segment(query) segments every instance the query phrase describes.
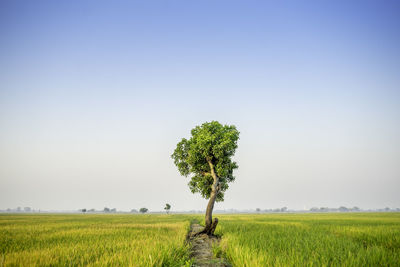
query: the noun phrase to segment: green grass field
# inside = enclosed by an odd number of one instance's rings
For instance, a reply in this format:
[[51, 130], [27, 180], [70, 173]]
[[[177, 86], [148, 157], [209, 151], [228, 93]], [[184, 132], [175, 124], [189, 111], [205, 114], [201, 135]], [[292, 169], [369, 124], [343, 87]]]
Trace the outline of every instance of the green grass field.
[[333, 214], [327, 213], [325, 214], [284, 214], [219, 216], [221, 223], [217, 233], [223, 235], [222, 243], [220, 249], [234, 266], [400, 266], [400, 213], [345, 213]]
[[174, 215], [104, 215], [75, 214], [77, 215], [0, 215], [0, 266], [119, 266], [181, 266], [190, 265], [188, 247], [185, 243], [185, 238], [190, 226], [190, 216]]
[[[65, 215], [46, 214], [34, 215], [5, 215], [0, 215], [0, 266], [190, 266], [189, 247], [184, 242], [191, 220], [204, 218], [198, 215], [91, 215], [87, 214]], [[224, 255], [234, 266], [400, 266], [400, 213], [360, 213], [328, 214], [270, 214], [248, 215], [217, 215], [220, 221], [217, 232], [222, 238], [221, 244], [214, 249], [216, 253]]]

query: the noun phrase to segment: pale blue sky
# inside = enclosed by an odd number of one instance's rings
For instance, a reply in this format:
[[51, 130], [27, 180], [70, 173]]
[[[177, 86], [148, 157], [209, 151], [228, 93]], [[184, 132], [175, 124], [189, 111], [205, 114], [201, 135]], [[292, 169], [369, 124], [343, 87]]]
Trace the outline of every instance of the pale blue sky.
[[399, 207], [400, 169], [400, 48], [400, 4], [396, 1], [279, 1], [105, 1], [1, 1], [0, 9], [0, 208], [23, 206], [45, 209], [66, 209], [115, 207], [124, 210], [146, 206], [151, 210], [161, 210], [166, 202], [170, 202], [175, 210], [205, 209], [206, 201], [190, 193], [185, 177], [181, 177], [169, 156], [180, 138], [189, 137], [190, 129], [206, 121], [215, 120], [237, 126], [241, 133], [236, 159], [239, 165], [236, 181], [227, 192], [225, 202], [217, 204], [216, 209], [233, 208], [272, 208], [286, 206], [297, 209], [321, 206]]

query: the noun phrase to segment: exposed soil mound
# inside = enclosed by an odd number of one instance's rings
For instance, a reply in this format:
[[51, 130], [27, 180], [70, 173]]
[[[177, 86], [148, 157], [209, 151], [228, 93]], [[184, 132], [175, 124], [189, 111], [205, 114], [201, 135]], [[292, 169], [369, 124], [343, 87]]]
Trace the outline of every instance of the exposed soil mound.
[[204, 227], [198, 224], [191, 224], [191, 230], [188, 234], [187, 240], [191, 245], [191, 256], [195, 261], [194, 266], [204, 267], [207, 266], [213, 266], [224, 267], [231, 266], [222, 258], [214, 258], [212, 248], [213, 244], [219, 244], [220, 238], [213, 236], [209, 236], [205, 234], [195, 235], [202, 231]]

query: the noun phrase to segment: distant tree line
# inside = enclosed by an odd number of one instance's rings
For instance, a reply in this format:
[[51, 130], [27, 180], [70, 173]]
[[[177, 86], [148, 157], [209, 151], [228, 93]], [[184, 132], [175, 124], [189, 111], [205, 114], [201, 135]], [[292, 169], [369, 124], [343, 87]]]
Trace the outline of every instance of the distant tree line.
[[30, 207], [18, 207], [14, 209], [10, 208], [5, 209], [7, 210], [0, 210], [0, 212], [24, 212], [26, 213], [37, 212], [41, 210], [36, 210]]
[[[359, 212], [363, 211], [370, 212], [400, 212], [400, 208], [391, 208], [387, 207], [382, 209], [372, 209], [364, 210], [356, 206], [350, 208], [343, 206], [338, 207], [340, 208], [319, 207], [313, 207], [308, 210], [310, 212]], [[290, 210], [286, 207], [282, 207], [282, 208], [271, 209], [267, 209], [261, 210], [260, 208], [256, 208], [256, 212], [259, 213], [267, 213], [274, 212], [272, 213], [281, 212], [292, 212], [305, 211], [303, 210]]]
[[[95, 212], [112, 213], [116, 213], [118, 209], [114, 208], [111, 209], [107, 207], [104, 207], [104, 209], [100, 211], [96, 211], [95, 209], [89, 209], [89, 210], [85, 208], [81, 209], [80, 209], [77, 211], [84, 213], [91, 212]], [[139, 213], [139, 212], [143, 214], [148, 212], [149, 211], [148, 208], [144, 207], [143, 207], [139, 209], [139, 211], [135, 209], [131, 209], [130, 213]], [[171, 205], [167, 203], [163, 210], [165, 210], [168, 215], [171, 209]]]
[[[362, 209], [356, 206], [350, 208], [343, 206], [338, 207], [340, 208], [318, 207], [313, 207], [306, 211], [311, 212], [368, 212], [400, 212], [400, 208], [391, 208], [387, 207], [378, 209]], [[15, 208], [8, 208], [4, 210], [0, 210], [0, 213], [39, 213], [42, 211], [39, 209], [34, 209], [30, 207], [19, 207]], [[264, 209], [256, 208], [255, 211], [258, 213], [267, 213], [274, 212], [272, 213], [285, 212], [303, 212], [306, 210], [291, 210], [286, 207], [270, 209]], [[84, 208], [77, 210], [82, 213], [116, 213], [118, 212], [116, 208], [110, 208], [106, 207], [102, 210], [97, 210], [93, 208], [90, 209]], [[138, 210], [136, 209], [131, 209], [129, 213], [141, 213], [143, 214], [149, 211], [147, 208], [143, 207]], [[250, 213], [254, 212], [254, 210], [248, 210], [243, 211], [232, 209], [227, 212], [234, 213], [239, 212], [239, 213], [243, 212]], [[171, 209], [171, 205], [167, 203], [164, 208], [165, 211], [168, 215]], [[189, 213], [201, 213], [204, 211], [198, 211], [193, 210], [185, 212]], [[220, 213], [226, 212], [225, 210], [216, 211]], [[118, 211], [123, 213], [127, 213], [129, 211]], [[46, 211], [41, 210], [45, 213]]]
[[288, 207], [281, 207], [283, 208], [268, 209], [262, 210], [259, 208], [256, 209], [257, 212], [286, 212], [288, 211]]
[[309, 210], [312, 212], [358, 212], [362, 210], [359, 207], [355, 206], [351, 208], [343, 207], [345, 206], [340, 206], [339, 208], [335, 208], [321, 207], [320, 208], [316, 207], [313, 207]]

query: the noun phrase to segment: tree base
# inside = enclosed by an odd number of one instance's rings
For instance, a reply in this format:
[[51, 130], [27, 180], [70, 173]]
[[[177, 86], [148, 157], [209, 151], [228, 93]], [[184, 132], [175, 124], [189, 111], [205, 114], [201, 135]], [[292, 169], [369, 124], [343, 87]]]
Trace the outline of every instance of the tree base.
[[209, 235], [210, 236], [214, 236], [214, 233], [218, 223], [218, 218], [214, 218], [214, 219], [211, 225], [207, 226], [206, 224], [206, 226], [202, 231], [196, 234], [196, 235], [205, 234]]

